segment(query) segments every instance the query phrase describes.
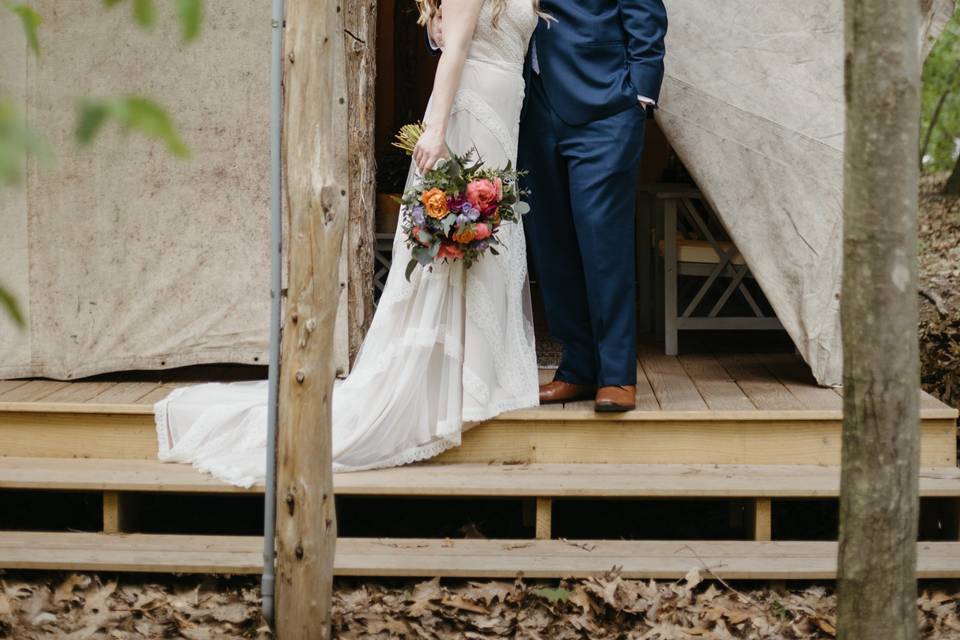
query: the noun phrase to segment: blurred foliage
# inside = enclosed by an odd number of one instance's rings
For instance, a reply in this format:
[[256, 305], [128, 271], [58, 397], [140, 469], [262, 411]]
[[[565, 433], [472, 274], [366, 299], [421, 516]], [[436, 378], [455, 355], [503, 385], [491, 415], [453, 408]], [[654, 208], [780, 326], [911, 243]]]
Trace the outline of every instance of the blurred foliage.
[[952, 169], [960, 152], [960, 10], [950, 20], [925, 62], [923, 70], [921, 134], [922, 168], [926, 171], [938, 171]]
[[[137, 96], [122, 96], [102, 98], [80, 98], [74, 138], [82, 145], [90, 144], [106, 123], [111, 120], [118, 124], [123, 132], [136, 132], [162, 142], [173, 155], [180, 157], [188, 156], [190, 151], [179, 135], [172, 119], [162, 107], [148, 98]], [[30, 129], [17, 104], [11, 99], [0, 94], [0, 186], [10, 186], [21, 181], [26, 157], [32, 156], [44, 159], [51, 155], [41, 135]], [[41, 53], [42, 17], [28, 2], [13, 0], [0, 0], [0, 20], [14, 18], [19, 20], [27, 44], [34, 55], [39, 57]], [[183, 40], [188, 43], [200, 35], [203, 18], [203, 0], [168, 0], [174, 2]], [[157, 22], [157, 9], [154, 0], [131, 0], [134, 21], [142, 28], [150, 29]], [[0, 284], [0, 313], [8, 316], [19, 326], [24, 326], [24, 317], [14, 296]], [[129, 0], [102, 0], [102, 4], [108, 8], [123, 4]]]

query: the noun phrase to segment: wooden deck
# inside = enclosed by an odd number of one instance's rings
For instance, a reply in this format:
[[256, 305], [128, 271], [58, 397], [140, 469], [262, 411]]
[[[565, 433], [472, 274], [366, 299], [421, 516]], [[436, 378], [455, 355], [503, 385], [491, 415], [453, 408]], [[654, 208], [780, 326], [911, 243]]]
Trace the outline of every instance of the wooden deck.
[[[832, 579], [837, 545], [829, 542], [801, 542], [778, 539], [772, 512], [779, 500], [835, 500], [838, 495], [843, 396], [838, 391], [815, 386], [805, 366], [794, 355], [668, 356], [644, 349], [638, 364], [637, 411], [616, 415], [595, 413], [590, 402], [513, 411], [465, 432], [462, 445], [428, 464], [379, 471], [335, 475], [335, 492], [341, 496], [475, 500], [506, 499], [523, 501], [523, 529], [533, 538], [520, 540], [344, 539], [338, 542], [337, 573], [342, 575], [487, 577], [597, 575], [616, 565], [631, 577], [676, 578], [699, 565], [730, 579]], [[227, 573], [255, 573], [261, 564], [259, 537], [144, 534], [138, 527], [138, 510], [145, 495], [262, 495], [263, 486], [238, 490], [186, 466], [158, 463], [152, 405], [183, 383], [0, 381], [0, 490], [11, 492], [71, 491], [101, 494], [102, 530], [89, 533], [0, 531], [0, 568]], [[622, 500], [720, 500], [741, 516], [741, 539], [718, 543], [692, 540], [628, 541], [596, 540], [573, 542], [558, 538], [553, 529], [556, 500]], [[952, 541], [960, 520], [960, 474], [956, 459], [957, 411], [921, 393], [922, 451], [921, 496], [941, 501], [938, 513]], [[920, 542], [920, 572], [922, 577], [960, 577], [960, 542]]]
[[[464, 433], [462, 447], [444, 453], [439, 460], [447, 463], [732, 464], [765, 465], [792, 464], [839, 465], [842, 398], [838, 391], [816, 387], [803, 364], [794, 355], [667, 356], [645, 349], [638, 364], [637, 410], [623, 414], [595, 414], [589, 401], [510, 412]], [[0, 381], [0, 451], [14, 457], [75, 457], [153, 459], [157, 453], [151, 405], [182, 384], [30, 381]], [[956, 410], [921, 392], [922, 438], [922, 465], [930, 467], [956, 467]]]

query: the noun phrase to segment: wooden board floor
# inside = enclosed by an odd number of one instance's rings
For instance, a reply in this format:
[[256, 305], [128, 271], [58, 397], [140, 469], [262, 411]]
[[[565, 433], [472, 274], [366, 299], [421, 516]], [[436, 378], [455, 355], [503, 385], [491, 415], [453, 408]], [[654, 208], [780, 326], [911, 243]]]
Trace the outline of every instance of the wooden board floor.
[[[649, 463], [774, 465], [779, 464], [838, 465], [843, 400], [839, 390], [816, 387], [803, 361], [791, 354], [666, 356], [651, 347], [643, 347], [638, 364], [637, 410], [623, 414], [595, 414], [589, 401], [508, 412], [465, 433], [462, 446], [444, 453], [438, 460], [448, 463]], [[156, 442], [151, 405], [185, 383], [63, 382], [44, 380], [0, 380], [0, 449], [5, 455], [26, 457], [156, 458]], [[930, 467], [956, 467], [956, 411], [921, 391], [922, 465]], [[542, 377], [547, 380], [553, 372], [543, 370]]]
[[[724, 413], [815, 412], [831, 415], [842, 410], [842, 390], [818, 387], [803, 362], [794, 354], [752, 354], [667, 356], [650, 347], [644, 347], [638, 363], [637, 412], [675, 413], [704, 412], [708, 414]], [[0, 385], [0, 411], [33, 410], [105, 412], [110, 413], [149, 413], [152, 404], [167, 396], [175, 388], [193, 383], [109, 382], [70, 382], [46, 380], [1, 380]], [[592, 412], [592, 402], [585, 401], [512, 412], [510, 418], [541, 416], [543, 411]], [[926, 418], [956, 417], [956, 411], [926, 393], [921, 391], [921, 407]], [[545, 381], [552, 376], [552, 370], [542, 370], [541, 376]]]
[[[618, 566], [626, 578], [679, 579], [695, 568], [725, 579], [835, 579], [837, 544], [832, 542], [681, 541], [472, 540], [455, 540], [347, 538], [338, 540], [334, 571], [339, 576], [501, 578], [511, 579], [521, 574], [527, 578], [586, 577], [600, 575]], [[124, 535], [76, 533], [0, 532], [0, 568], [54, 570], [234, 574], [255, 574], [261, 571], [262, 541], [259, 537]], [[960, 577], [960, 543], [952, 542], [918, 543], [918, 577], [927, 579]]]

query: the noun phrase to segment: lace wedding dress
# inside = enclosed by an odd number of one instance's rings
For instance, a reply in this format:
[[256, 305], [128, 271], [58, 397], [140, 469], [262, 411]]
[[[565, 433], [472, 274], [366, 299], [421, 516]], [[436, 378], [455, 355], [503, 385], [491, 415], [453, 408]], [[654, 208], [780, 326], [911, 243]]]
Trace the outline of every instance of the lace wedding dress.
[[[460, 444], [463, 429], [509, 410], [538, 404], [538, 379], [526, 266], [525, 240], [521, 224], [504, 224], [499, 233], [504, 246], [467, 269], [459, 262], [434, 266], [432, 271], [418, 268], [407, 282], [404, 271], [411, 255], [399, 230], [394, 240], [392, 266], [373, 321], [351, 374], [335, 385], [333, 399], [333, 460], [335, 472], [395, 466], [426, 459]], [[456, 154], [475, 147], [489, 167], [516, 165], [519, 119], [524, 91], [522, 71], [527, 45], [538, 20], [530, 0], [510, 0], [495, 21], [493, 1], [485, 0], [449, 119], [447, 143]], [[248, 486], [265, 476], [267, 383], [260, 381], [226, 384], [212, 383], [180, 388], [154, 406], [161, 460], [190, 463], [226, 482]], [[426, 123], [435, 116], [427, 105]], [[415, 178], [412, 167], [408, 183]]]

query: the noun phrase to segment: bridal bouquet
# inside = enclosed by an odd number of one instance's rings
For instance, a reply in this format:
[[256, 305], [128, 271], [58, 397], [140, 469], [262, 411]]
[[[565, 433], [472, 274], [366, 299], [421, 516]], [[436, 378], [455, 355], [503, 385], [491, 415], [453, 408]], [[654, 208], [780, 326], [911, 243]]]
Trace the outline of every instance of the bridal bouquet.
[[[404, 193], [401, 199], [401, 228], [412, 251], [412, 258], [405, 269], [408, 281], [417, 264], [429, 268], [435, 263], [462, 260], [467, 269], [487, 252], [498, 255], [496, 246], [501, 244], [496, 235], [504, 222], [517, 222], [530, 208], [520, 197], [526, 194], [518, 186], [517, 179], [522, 173], [513, 169], [510, 163], [503, 169], [491, 169], [486, 166], [475, 149], [462, 155], [450, 154], [448, 159], [442, 160]], [[423, 125], [403, 126], [394, 145], [411, 154], [423, 130]]]

